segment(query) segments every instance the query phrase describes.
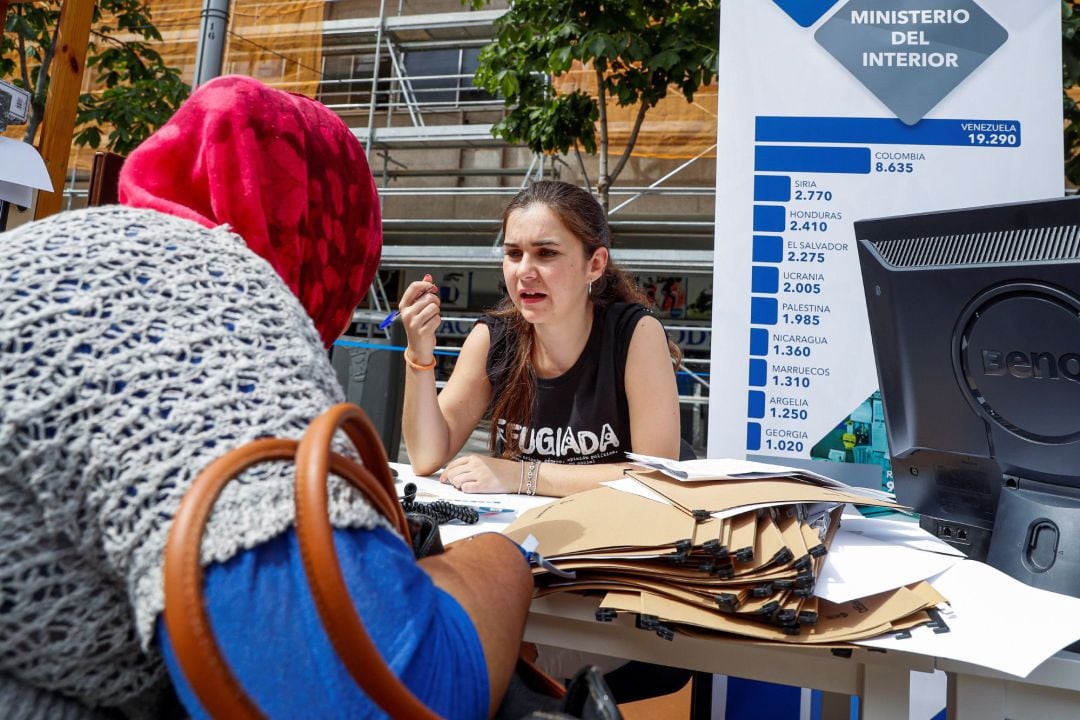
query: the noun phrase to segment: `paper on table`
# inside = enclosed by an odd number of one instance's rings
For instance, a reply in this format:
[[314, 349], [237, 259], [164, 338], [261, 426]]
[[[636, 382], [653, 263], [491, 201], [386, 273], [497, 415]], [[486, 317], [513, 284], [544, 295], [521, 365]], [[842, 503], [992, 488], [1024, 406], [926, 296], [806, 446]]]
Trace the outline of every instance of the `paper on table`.
[[653, 490], [634, 479], [625, 477], [617, 480], [601, 482], [601, 485], [606, 486], [619, 491], [625, 492], [662, 503], [669, 506], [673, 504], [669, 500]]
[[665, 458], [634, 453], [627, 453], [627, 457], [634, 463], [658, 472], [682, 482], [695, 482], [725, 480], [745, 480], [779, 478], [794, 478], [824, 487], [837, 488], [875, 499], [893, 499], [893, 494], [870, 488], [854, 487], [824, 475], [805, 469], [730, 458], [712, 458], [678, 461]]
[[936, 634], [930, 628], [920, 627], [912, 630], [910, 638], [903, 639], [887, 636], [857, 642], [864, 646], [924, 654], [980, 665], [1024, 678], [1041, 663], [1061, 649], [1080, 639], [1080, 599], [1030, 587], [983, 563], [963, 559], [930, 583], [949, 600], [949, 608], [940, 612], [950, 631]]
[[915, 549], [899, 543], [884, 542], [848, 530], [849, 518], [844, 518], [832, 542], [815, 586], [815, 595], [835, 603], [841, 603], [904, 586], [938, 575], [964, 558]]
[[962, 551], [935, 537], [915, 523], [907, 520], [896, 520], [885, 518], [868, 518], [856, 513], [851, 515], [845, 514], [842, 519], [841, 527], [845, 531], [883, 542], [903, 545], [908, 548], [956, 556], [961, 558], [966, 557]]

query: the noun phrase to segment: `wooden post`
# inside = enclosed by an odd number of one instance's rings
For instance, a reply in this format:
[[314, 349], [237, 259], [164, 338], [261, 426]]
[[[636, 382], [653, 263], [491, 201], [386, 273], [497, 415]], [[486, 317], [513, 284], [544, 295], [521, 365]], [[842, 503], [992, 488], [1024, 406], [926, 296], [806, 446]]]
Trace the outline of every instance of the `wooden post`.
[[39, 192], [34, 219], [46, 217], [60, 210], [75, 121], [95, 3], [94, 0], [64, 0], [61, 10], [56, 52], [50, 69], [50, 84], [41, 128], [42, 136], [39, 149], [49, 173], [54, 192]]

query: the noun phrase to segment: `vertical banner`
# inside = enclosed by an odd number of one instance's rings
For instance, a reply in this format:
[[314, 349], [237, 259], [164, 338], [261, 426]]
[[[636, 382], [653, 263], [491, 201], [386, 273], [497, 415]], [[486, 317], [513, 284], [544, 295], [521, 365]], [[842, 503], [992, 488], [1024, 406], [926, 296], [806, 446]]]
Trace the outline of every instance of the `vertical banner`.
[[840, 463], [824, 471], [856, 484], [890, 484], [887, 443], [852, 224], [857, 219], [1053, 197], [1063, 195], [1060, 6], [1059, 0], [724, 0], [721, 10], [716, 224], [711, 381], [708, 456], [766, 456], [793, 465], [816, 460]]

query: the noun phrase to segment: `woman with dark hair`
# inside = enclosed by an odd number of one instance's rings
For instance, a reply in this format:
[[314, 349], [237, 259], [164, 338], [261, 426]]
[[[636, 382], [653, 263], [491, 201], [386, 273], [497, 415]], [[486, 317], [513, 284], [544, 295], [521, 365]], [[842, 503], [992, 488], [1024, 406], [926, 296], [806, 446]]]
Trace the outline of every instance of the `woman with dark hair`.
[[[446, 465], [441, 478], [466, 492], [509, 492], [564, 496], [621, 476], [627, 467], [627, 451], [674, 458], [680, 454], [679, 414], [674, 369], [680, 355], [646, 305], [648, 300], [610, 259], [610, 231], [603, 208], [587, 191], [565, 182], [540, 181], [521, 191], [503, 211], [503, 272], [507, 295], [499, 307], [482, 318], [466, 339], [447, 386], [437, 394], [433, 373], [435, 333], [441, 322], [439, 296], [430, 282], [414, 282], [405, 290], [399, 308], [408, 339], [403, 431], [410, 461], [419, 474], [429, 474]], [[484, 414], [491, 412], [490, 456], [468, 455], [454, 459]]]
[[[170, 677], [190, 717], [208, 716], [178, 665], [164, 624], [163, 551], [177, 507], [199, 471], [218, 456], [262, 436], [300, 438], [310, 421], [343, 399], [326, 351], [368, 289], [382, 252], [379, 202], [362, 147], [340, 117], [309, 98], [272, 89], [250, 78], [231, 76], [202, 85], [164, 126], [130, 155], [121, 173], [119, 205], [63, 213], [0, 235], [0, 705], [4, 719], [164, 718]], [[499, 534], [485, 534], [421, 561], [371, 504], [333, 477], [330, 491], [333, 537], [350, 595], [372, 640], [393, 672], [423, 702], [444, 717], [485, 718], [500, 704], [515, 664], [532, 586], [520, 548]], [[292, 462], [263, 462], [228, 485], [216, 504], [202, 547], [206, 606], [217, 642], [244, 690], [268, 717], [382, 717], [382, 713], [354, 683], [322, 627], [304, 574], [294, 522]]]

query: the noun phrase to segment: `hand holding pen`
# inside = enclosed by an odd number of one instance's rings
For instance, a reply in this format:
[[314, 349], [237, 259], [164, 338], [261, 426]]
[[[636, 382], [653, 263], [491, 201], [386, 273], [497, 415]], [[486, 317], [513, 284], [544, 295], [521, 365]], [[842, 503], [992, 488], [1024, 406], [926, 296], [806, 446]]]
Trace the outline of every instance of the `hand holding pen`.
[[[393, 322], [397, 320], [400, 314], [400, 309], [395, 309], [384, 318], [380, 323], [378, 327], [380, 330], [384, 330], [390, 326]], [[423, 282], [432, 283], [432, 276], [429, 274], [425, 274], [423, 278]]]
[[[411, 283], [405, 290], [400, 301], [396, 314], [402, 321], [408, 340], [408, 347], [405, 352], [406, 363], [415, 370], [428, 370], [434, 368], [434, 353], [436, 342], [436, 333], [442, 321], [440, 313], [441, 301], [437, 285], [433, 285], [431, 274], [426, 274], [422, 280]], [[389, 326], [393, 321], [394, 313], [382, 322], [380, 327]]]

